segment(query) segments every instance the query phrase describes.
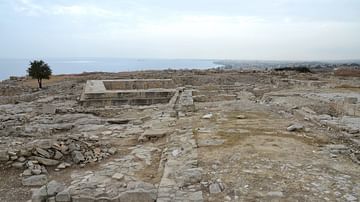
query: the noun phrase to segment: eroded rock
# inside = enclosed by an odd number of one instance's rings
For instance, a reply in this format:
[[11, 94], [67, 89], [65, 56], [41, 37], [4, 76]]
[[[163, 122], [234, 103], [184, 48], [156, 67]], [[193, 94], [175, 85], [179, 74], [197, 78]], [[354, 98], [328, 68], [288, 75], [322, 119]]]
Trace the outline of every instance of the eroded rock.
[[46, 175], [35, 175], [33, 176], [32, 176], [25, 178], [22, 180], [22, 184], [25, 186], [39, 186], [44, 185], [46, 184], [48, 179]]

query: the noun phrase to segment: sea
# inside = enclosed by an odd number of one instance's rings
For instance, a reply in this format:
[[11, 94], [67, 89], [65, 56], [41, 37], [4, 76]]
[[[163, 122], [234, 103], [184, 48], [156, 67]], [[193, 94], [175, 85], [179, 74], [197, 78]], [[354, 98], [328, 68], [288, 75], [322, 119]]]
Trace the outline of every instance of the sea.
[[[116, 72], [133, 71], [152, 70], [175, 69], [205, 69], [217, 67], [221, 65], [214, 64], [215, 60], [207, 59], [135, 59], [113, 58], [44, 58], [43, 60], [48, 63], [54, 74], [76, 74], [86, 72]], [[0, 59], [0, 80], [8, 79], [11, 76], [25, 76], [30, 63], [33, 59], [26, 58], [22, 59]]]

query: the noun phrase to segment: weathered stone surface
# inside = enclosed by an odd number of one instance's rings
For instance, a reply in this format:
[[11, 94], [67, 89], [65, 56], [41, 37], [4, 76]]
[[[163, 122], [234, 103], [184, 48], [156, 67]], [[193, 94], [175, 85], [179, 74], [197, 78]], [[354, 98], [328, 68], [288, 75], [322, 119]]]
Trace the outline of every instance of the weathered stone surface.
[[172, 79], [127, 79], [125, 80], [88, 80], [83, 93], [80, 100], [83, 105], [88, 106], [108, 106], [131, 105], [150, 105], [162, 103], [168, 103], [174, 95], [177, 90], [170, 88], [170, 85], [174, 87]]
[[25, 186], [39, 186], [44, 185], [46, 184], [48, 179], [46, 175], [35, 175], [33, 176], [32, 176], [25, 178], [22, 180], [22, 184]]
[[64, 190], [60, 192], [56, 195], [56, 201], [59, 202], [70, 202], [71, 200], [71, 196], [69, 190], [65, 189], [67, 190]]
[[51, 154], [45, 150], [41, 148], [36, 148], [36, 152], [42, 156], [42, 157], [50, 159], [51, 158]]
[[40, 202], [47, 201], [55, 201], [55, 195], [60, 192], [65, 188], [64, 184], [56, 182], [57, 181], [51, 181], [51, 182], [34, 191], [32, 197], [32, 201]]
[[64, 169], [71, 166], [71, 164], [64, 162], [60, 164], [56, 167], [59, 169]]
[[209, 188], [209, 192], [212, 194], [214, 194], [222, 192], [219, 184], [217, 183], [213, 183], [211, 184], [210, 184]]
[[85, 196], [81, 195], [79, 196], [72, 196], [72, 202], [95, 202], [95, 198], [89, 196]]
[[0, 162], [3, 161], [8, 161], [9, 160], [9, 156], [7, 151], [5, 150], [0, 150]]
[[47, 202], [56, 202], [56, 198], [55, 197], [51, 197], [47, 199]]
[[61, 161], [50, 159], [45, 158], [34, 156], [36, 157], [33, 157], [31, 158], [37, 161], [41, 164], [48, 166], [54, 166], [59, 164], [60, 162]]
[[84, 161], [85, 159], [85, 158], [81, 152], [79, 151], [73, 151], [72, 154], [72, 158], [75, 163], [79, 163]]
[[121, 194], [120, 193], [119, 200], [119, 201], [135, 202], [152, 202], [156, 201], [156, 192], [146, 192], [142, 190], [131, 190], [133, 191], [128, 191]]
[[176, 110], [184, 112], [193, 112], [195, 111], [195, 107], [194, 100], [192, 95], [193, 91], [191, 90], [183, 90], [180, 95], [179, 98], [178, 105], [176, 106]]
[[358, 98], [356, 97], [345, 97], [344, 100], [345, 103], [350, 104], [356, 104], [358, 102]]
[[283, 192], [279, 191], [271, 191], [273, 192], [269, 192], [268, 191], [267, 196], [274, 197], [283, 197], [284, 196]]
[[294, 131], [298, 131], [303, 129], [305, 127], [303, 125], [296, 123], [298, 124], [294, 124], [288, 127], [287, 130], [288, 131], [292, 131], [290, 132]]
[[210, 119], [214, 116], [213, 115], [212, 113], [209, 113], [207, 114], [203, 116], [202, 115], [202, 119]]
[[109, 152], [112, 156], [113, 155], [117, 152], [117, 149], [113, 147], [112, 147], [108, 150], [108, 154]]
[[42, 173], [41, 169], [31, 169], [31, 173], [35, 175], [40, 175]]
[[47, 188], [43, 188], [42, 186], [42, 188], [35, 190], [32, 195], [31, 200], [33, 202], [43, 202], [47, 200], [48, 199], [48, 195], [46, 189]]
[[22, 162], [16, 162], [12, 164], [12, 167], [20, 169], [24, 167], [24, 163]]
[[54, 196], [59, 193], [63, 191], [65, 189], [65, 185], [62, 183], [60, 183], [56, 181], [53, 180], [51, 181], [46, 185], [45, 184], [48, 196]]
[[23, 171], [22, 175], [25, 176], [31, 176], [32, 174], [32, 173], [31, 169], [27, 169]]
[[[71, 151], [81, 152], [85, 159], [81, 164], [82, 170], [78, 166], [56, 173], [51, 172], [49, 178], [58, 178], [64, 173], [71, 174], [71, 182], [66, 178], [69, 190], [63, 201], [71, 200], [70, 194], [77, 200], [113, 201], [118, 202], [119, 194], [133, 191], [157, 193], [156, 200], [160, 202], [169, 201], [241, 201], [255, 199], [263, 201], [280, 200], [319, 201], [334, 200], [344, 201], [359, 200], [357, 167], [360, 159], [358, 135], [359, 129], [359, 103], [353, 104], [344, 102], [344, 97], [358, 97], [359, 80], [355, 78], [338, 79], [330, 73], [322, 78], [323, 74], [299, 74], [292, 72], [267, 72], [253, 73], [220, 68], [212, 70], [199, 70], [160, 72], [147, 72], [119, 74], [91, 74], [75, 76], [60, 82], [56, 81], [39, 92], [19, 91], [35, 97], [25, 101], [18, 96], [11, 98], [18, 104], [0, 105], [0, 150], [13, 150], [6, 158], [13, 161], [0, 163], [12, 170], [20, 162], [25, 162], [23, 176], [44, 173], [44, 165], [29, 157], [33, 155], [47, 159], [73, 163]], [[77, 98], [82, 91], [84, 79], [91, 78], [126, 78], [173, 77], [177, 86], [190, 85], [180, 90], [172, 105], [105, 107], [84, 107], [79, 105]], [[177, 132], [169, 134], [159, 140], [155, 137], [151, 142], [134, 144], [134, 140], [144, 132], [153, 129], [164, 129]], [[298, 123], [307, 127], [303, 132], [291, 135], [285, 130], [290, 123]], [[142, 180], [159, 183], [153, 188], [139, 188], [131, 182]], [[57, 109], [57, 114], [42, 114], [41, 109], [44, 103], [53, 104]], [[26, 143], [32, 140], [51, 138], [53, 142], [42, 146]], [[17, 194], [23, 190], [11, 187], [11, 194], [6, 194], [10, 201], [16, 201]], [[217, 183], [223, 193], [209, 194], [209, 185]], [[326, 81], [328, 86], [310, 88], [310, 84], [317, 79]], [[103, 162], [104, 159], [115, 153], [110, 147], [119, 148], [119, 154]], [[208, 120], [198, 119], [210, 112], [214, 115]], [[290, 193], [287, 184], [288, 179], [293, 179]], [[323, 144], [331, 144], [337, 145], [342, 144], [344, 148], [336, 146], [331, 148]], [[248, 119], [239, 120], [241, 114], [249, 115]], [[109, 124], [108, 119], [118, 119], [116, 124]], [[66, 84], [69, 80], [73, 82], [75, 90]], [[197, 110], [185, 110], [186, 102], [192, 108]], [[316, 98], [322, 90], [324, 94], [321, 100]], [[264, 176], [267, 180], [262, 180], [262, 188], [257, 186]], [[237, 96], [241, 100], [227, 99], [232, 96]], [[309, 108], [316, 111], [304, 112], [303, 108]], [[68, 166], [59, 164], [58, 171]], [[136, 121], [119, 120], [131, 117]], [[8, 96], [3, 96], [0, 100], [2, 104]], [[196, 172], [201, 165], [204, 172]], [[2, 91], [3, 82], [0, 83], [0, 95]], [[46, 199], [54, 202], [54, 196]], [[22, 87], [22, 82], [13, 84]], [[124, 176], [116, 177], [117, 172]], [[200, 99], [193, 99], [192, 94]], [[300, 87], [293, 83], [301, 83]], [[48, 167], [51, 171], [56, 167]], [[75, 197], [82, 195], [82, 199]]]
[[189, 195], [189, 199], [191, 199], [191, 201], [200, 201], [198, 202], [203, 201], [203, 196], [202, 191], [196, 191], [198, 192], [194, 192]]
[[56, 150], [55, 152], [54, 159], [59, 160], [63, 157], [63, 154], [60, 152]]
[[353, 201], [357, 201], [358, 199], [354, 196], [350, 194], [346, 194], [344, 197], [347, 201], [352, 202]]
[[170, 133], [169, 132], [169, 131], [165, 129], [149, 129], [151, 130], [146, 130], [139, 138], [138, 140], [140, 141], [144, 141], [154, 138], [160, 138], [165, 136]]
[[42, 109], [42, 113], [47, 114], [55, 114], [56, 112], [56, 106], [51, 104], [43, 104]]
[[124, 175], [120, 173], [116, 173], [111, 177], [114, 179], [118, 180], [122, 180], [124, 177]]
[[225, 141], [226, 140], [218, 139], [207, 139], [203, 140], [199, 140], [198, 142], [198, 146], [200, 147], [213, 146], [222, 145]]
[[202, 178], [202, 169], [200, 168], [191, 168], [183, 171], [181, 171], [181, 177], [178, 177], [179, 184], [184, 185], [191, 185], [196, 183], [200, 183], [200, 182]]
[[38, 140], [35, 140], [27, 144], [27, 148], [29, 148], [34, 147], [34, 148], [38, 147], [44, 149], [48, 149], [52, 147], [54, 142], [54, 140], [50, 139], [42, 139]]

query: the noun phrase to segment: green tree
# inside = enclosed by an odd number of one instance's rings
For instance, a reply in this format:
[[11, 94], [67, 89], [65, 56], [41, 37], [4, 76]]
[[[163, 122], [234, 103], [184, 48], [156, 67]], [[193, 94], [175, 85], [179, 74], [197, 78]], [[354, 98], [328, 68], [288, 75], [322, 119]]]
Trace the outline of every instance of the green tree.
[[29, 75], [30, 76], [34, 79], [37, 79], [39, 87], [40, 88], [42, 88], [42, 79], [50, 79], [51, 73], [52, 75], [52, 71], [50, 68], [48, 64], [41, 60], [35, 60], [31, 62], [30, 61], [30, 66], [27, 71]]

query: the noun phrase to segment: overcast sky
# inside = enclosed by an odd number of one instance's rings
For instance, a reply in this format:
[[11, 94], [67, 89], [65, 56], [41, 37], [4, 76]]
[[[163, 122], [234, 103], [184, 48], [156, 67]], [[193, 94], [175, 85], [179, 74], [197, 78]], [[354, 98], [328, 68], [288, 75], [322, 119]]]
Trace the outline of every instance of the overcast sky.
[[360, 0], [100, 0], [0, 0], [0, 58], [57, 57], [110, 57], [133, 58], [195, 58], [218, 59], [262, 59], [281, 60], [360, 59]]

